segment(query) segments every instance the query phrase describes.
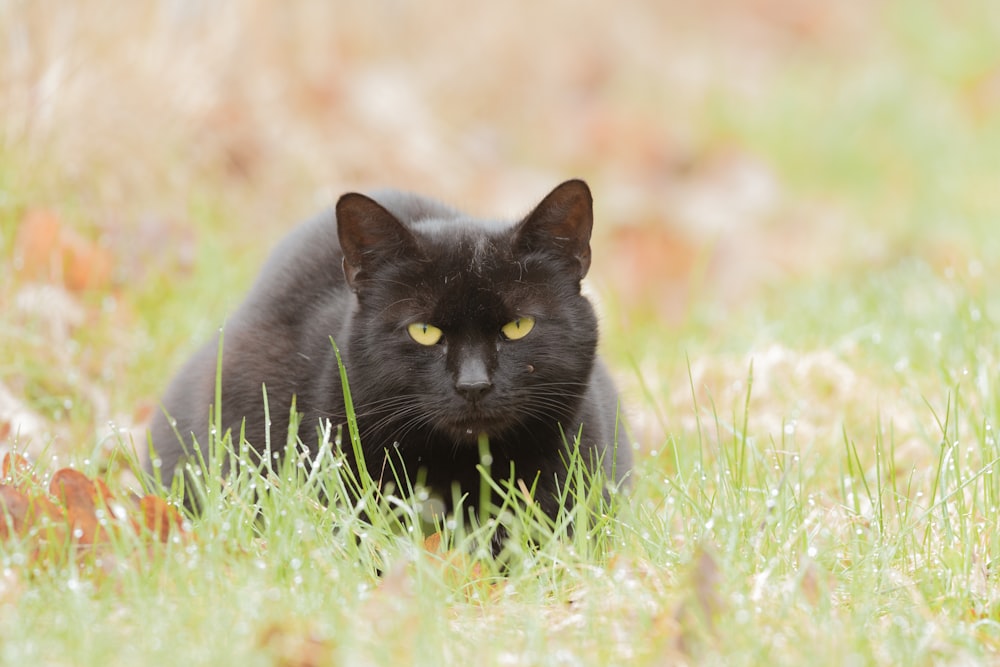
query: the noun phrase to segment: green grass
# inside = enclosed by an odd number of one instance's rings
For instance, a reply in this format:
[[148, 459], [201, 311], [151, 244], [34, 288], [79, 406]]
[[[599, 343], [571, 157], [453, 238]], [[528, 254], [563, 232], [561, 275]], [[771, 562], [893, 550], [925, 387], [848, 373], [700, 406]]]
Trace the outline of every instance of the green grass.
[[[995, 662], [1000, 651], [1000, 605], [996, 559], [1000, 553], [1000, 296], [994, 284], [1000, 265], [998, 26], [994, 2], [886, 2], [864, 14], [864, 29], [815, 40], [775, 29], [748, 89], [719, 76], [699, 90], [659, 88], [664, 62], [692, 57], [665, 35], [654, 47], [636, 43], [570, 73], [583, 88], [566, 89], [558, 68], [520, 79], [478, 75], [442, 109], [433, 94], [451, 88], [452, 52], [417, 22], [398, 54], [381, 42], [363, 47], [341, 34], [343, 70], [365, 72], [374, 50], [417, 78], [433, 71], [436, 84], [413, 84], [434, 115], [463, 127], [432, 129], [441, 145], [474, 146], [478, 152], [419, 153], [419, 178], [399, 155], [413, 146], [378, 133], [364, 151], [316, 129], [335, 125], [362, 136], [366, 126], [340, 106], [311, 108], [310, 101], [355, 90], [319, 85], [348, 75], [323, 69], [302, 89], [278, 48], [233, 52], [273, 59], [290, 106], [268, 97], [254, 126], [254, 89], [233, 92], [220, 125], [166, 103], [119, 97], [151, 130], [123, 127], [121, 143], [79, 136], [88, 119], [102, 121], [106, 94], [80, 94], [103, 71], [102, 50], [91, 48], [51, 126], [18, 131], [18, 69], [0, 82], [0, 218], [0, 385], [40, 419], [41, 429], [15, 441], [33, 454], [42, 478], [70, 462], [120, 493], [137, 487], [122, 452], [144, 447], [141, 426], [174, 368], [218, 327], [250, 282], [269, 244], [326, 188], [387, 185], [454, 187], [487, 212], [490, 188], [433, 174], [475, 171], [478, 182], [508, 173], [530, 182], [539, 169], [586, 174], [604, 211], [593, 254], [613, 253], [612, 228], [632, 215], [672, 226], [663, 193], [715, 177], [700, 166], [727, 155], [748, 156], [776, 179], [780, 200], [765, 221], [736, 221], [718, 235], [736, 234], [738, 251], [721, 259], [733, 272], [768, 262], [759, 248], [808, 254], [760, 280], [752, 271], [735, 299], [716, 286], [711, 241], [689, 289], [696, 298], [678, 321], [661, 319], [655, 305], [602, 292], [602, 346], [621, 384], [638, 445], [632, 485], [582, 531], [567, 532], [570, 516], [548, 523], [522, 504], [519, 488], [498, 514], [515, 532], [500, 562], [480, 556], [496, 523], [428, 524], [428, 498], [390, 502], [338, 464], [335, 433], [313, 473], [288, 458], [204, 487], [206, 512], [189, 523], [194, 539], [153, 546], [126, 532], [99, 553], [64, 552], [44, 565], [32, 559], [32, 540], [0, 543], [0, 665], [365, 665], [958, 664]], [[88, 240], [108, 237], [119, 274], [99, 291], [68, 295], [83, 319], [62, 332], [48, 310], [22, 307], [36, 280], [16, 267], [14, 246], [25, 211], [47, 206]], [[102, 27], [154, 38], [129, 53], [160, 54], [168, 34], [109, 10], [95, 33], [83, 11], [62, 48], [72, 64], [77, 44], [116, 48]], [[194, 249], [188, 264], [177, 258], [171, 224], [148, 248], [135, 245], [147, 215], [174, 219]], [[261, 153], [255, 178], [231, 175], [212, 142], [241, 149], [244, 131]], [[225, 46], [193, 38], [204, 73], [228, 72]], [[577, 105], [619, 134], [590, 148], [587, 122], [576, 123]], [[464, 124], [493, 99], [497, 136]], [[706, 31], [708, 62], [724, 61], [732, 38]], [[631, 126], [663, 118], [664, 148]], [[427, 551], [423, 538], [443, 526], [450, 554]], [[486, 34], [521, 34], [492, 15]], [[244, 22], [248, 35], [275, 36], [260, 20]], [[149, 79], [121, 66], [122, 89]], [[573, 32], [542, 17], [553, 41]], [[617, 98], [586, 106], [601, 95], [603, 76]], [[501, 64], [506, 56], [484, 38], [482, 48]], [[321, 494], [362, 502], [322, 504]], [[650, 9], [649, 27], [665, 23]]]
[[[507, 518], [516, 529], [502, 560], [445, 557], [422, 549], [421, 497], [407, 503], [378, 497], [370, 481], [350, 475], [331, 432], [314, 469], [307, 471], [298, 455], [226, 475], [210, 463], [211, 478], [228, 480], [204, 485], [203, 514], [191, 524], [195, 538], [149, 549], [125, 537], [97, 557], [82, 557], [51, 568], [30, 565], [30, 542], [4, 546], [5, 597], [16, 596], [16, 606], [0, 612], [6, 638], [2, 657], [7, 664], [301, 664], [406, 664], [541, 662], [571, 660], [576, 664], [650, 664], [678, 660], [755, 664], [877, 662], [914, 664], [987, 655], [998, 640], [998, 609], [989, 574], [1000, 486], [992, 469], [998, 458], [997, 444], [985, 426], [963, 436], [959, 424], [975, 420], [958, 394], [935, 418], [938, 451], [930, 470], [899, 469], [893, 455], [898, 445], [890, 428], [866, 435], [863, 444], [846, 435], [838, 449], [820, 452], [788, 440], [760, 441], [747, 429], [750, 392], [730, 416], [711, 411], [691, 442], [670, 441], [642, 460], [628, 496], [615, 495], [614, 512], [600, 517], [593, 530], [569, 536], [522, 509]], [[445, 541], [459, 553], [476, 554], [490, 526], [445, 527]], [[320, 489], [329, 498], [359, 497], [357, 503], [318, 503]]]

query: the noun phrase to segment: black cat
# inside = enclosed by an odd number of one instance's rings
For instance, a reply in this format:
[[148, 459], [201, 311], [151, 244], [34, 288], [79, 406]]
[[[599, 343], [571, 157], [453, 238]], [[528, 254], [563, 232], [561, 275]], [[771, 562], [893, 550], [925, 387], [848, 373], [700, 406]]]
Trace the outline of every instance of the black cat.
[[[597, 323], [593, 309], [579, 288], [591, 262], [592, 195], [585, 182], [573, 179], [557, 187], [520, 223], [479, 221], [427, 198], [387, 190], [373, 195], [345, 194], [335, 207], [294, 230], [274, 251], [249, 295], [224, 328], [221, 425], [238, 437], [244, 419], [246, 441], [258, 452], [264, 449], [266, 430], [262, 385], [267, 388], [272, 448], [284, 447], [293, 396], [301, 418], [300, 440], [315, 450], [317, 425], [328, 418], [335, 426], [346, 421], [343, 393], [331, 337], [340, 348], [356, 410], [365, 463], [374, 479], [384, 479], [393, 468], [424, 484], [448, 504], [456, 486], [473, 500], [479, 497], [480, 435], [487, 435], [496, 477], [506, 480], [512, 467], [529, 488], [537, 480], [534, 498], [551, 517], [560, 509], [556, 491], [566, 482], [566, 445], [579, 435], [584, 461], [601, 461], [609, 476], [620, 480], [631, 467], [631, 449], [618, 418], [618, 395], [608, 374], [596, 356]], [[174, 379], [162, 403], [169, 418], [158, 413], [150, 429], [164, 483], [169, 484], [178, 467], [192, 456], [192, 435], [203, 449], [208, 441], [209, 407], [214, 401], [218, 344], [215, 340], [196, 353]]]

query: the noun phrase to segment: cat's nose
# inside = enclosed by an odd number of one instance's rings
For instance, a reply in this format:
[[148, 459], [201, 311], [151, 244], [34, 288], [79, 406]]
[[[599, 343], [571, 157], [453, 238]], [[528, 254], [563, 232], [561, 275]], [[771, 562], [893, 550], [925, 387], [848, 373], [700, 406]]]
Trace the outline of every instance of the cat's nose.
[[456, 383], [456, 389], [458, 393], [468, 400], [474, 402], [478, 400], [492, 388], [492, 384], [488, 381]]
[[455, 382], [455, 390], [467, 400], [474, 402], [478, 400], [492, 388], [492, 383], [484, 360], [478, 357], [473, 356], [462, 361]]

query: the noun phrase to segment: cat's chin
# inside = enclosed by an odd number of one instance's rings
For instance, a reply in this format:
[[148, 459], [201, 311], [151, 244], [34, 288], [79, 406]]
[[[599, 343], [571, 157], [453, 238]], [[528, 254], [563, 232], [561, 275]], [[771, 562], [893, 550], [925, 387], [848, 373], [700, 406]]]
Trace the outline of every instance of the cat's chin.
[[466, 444], [474, 445], [478, 444], [480, 437], [484, 435], [488, 438], [496, 437], [502, 434], [507, 428], [506, 422], [498, 419], [478, 418], [464, 418], [453, 421], [438, 424], [438, 430], [443, 432], [456, 442]]

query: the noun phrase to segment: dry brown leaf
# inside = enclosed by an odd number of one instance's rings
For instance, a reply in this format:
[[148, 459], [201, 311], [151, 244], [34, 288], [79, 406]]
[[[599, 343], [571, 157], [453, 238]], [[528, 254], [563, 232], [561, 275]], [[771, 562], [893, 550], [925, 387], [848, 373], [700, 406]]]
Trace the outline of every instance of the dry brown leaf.
[[258, 646], [274, 659], [274, 664], [280, 667], [317, 667], [333, 664], [333, 645], [327, 640], [319, 639], [311, 632], [291, 623], [275, 622], [265, 627], [258, 639]]
[[143, 519], [143, 527], [162, 542], [166, 543], [169, 539], [172, 532], [176, 531], [178, 535], [185, 532], [183, 518], [177, 510], [166, 502], [163, 498], [151, 495], [147, 495], [140, 499], [139, 504]]
[[52, 262], [58, 258], [59, 239], [61, 225], [59, 219], [53, 212], [45, 210], [35, 210], [26, 214], [19, 228], [15, 244], [15, 254], [20, 260], [20, 269], [32, 278], [51, 278], [56, 269]]
[[0, 476], [5, 480], [13, 480], [14, 475], [32, 478], [32, 464], [23, 456], [14, 452], [7, 452], [3, 458], [2, 465], [0, 465]]
[[0, 524], [0, 537], [6, 539], [12, 534], [21, 536], [24, 532], [30, 508], [30, 503], [27, 496], [10, 485], [2, 484], [0, 488], [0, 509], [3, 513], [3, 520]]
[[43, 209], [28, 212], [22, 221], [15, 243], [16, 253], [20, 260], [20, 268], [29, 277], [64, 286], [71, 291], [77, 292], [94, 289], [106, 289], [110, 284], [113, 264], [110, 252], [99, 245], [86, 239], [74, 230], [66, 227], [55, 212]]
[[[109, 487], [100, 479], [91, 479], [81, 472], [68, 468], [60, 469], [53, 475], [47, 493], [58, 502], [52, 502], [33, 475], [30, 463], [22, 457], [8, 454], [3, 461], [2, 470], [7, 478], [16, 470], [24, 479], [17, 484], [0, 484], [0, 508], [3, 512], [0, 522], [0, 540], [14, 535], [24, 537], [42, 516], [53, 520], [50, 532], [36, 536], [35, 557], [44, 552], [42, 545], [46, 543], [63, 544], [69, 532], [78, 548], [91, 547], [105, 543], [115, 529], [126, 523], [140, 537], [145, 532], [161, 542], [167, 542], [174, 534], [189, 538], [181, 513], [161, 498], [148, 495], [135, 502], [124, 504], [117, 502]], [[118, 519], [121, 523], [102, 522], [99, 518], [101, 511]]]
[[442, 538], [440, 532], [436, 532], [424, 539], [424, 549], [429, 552], [437, 554], [441, 552], [441, 544]]
[[461, 588], [471, 597], [477, 592], [487, 596], [495, 592], [496, 586], [487, 578], [481, 563], [473, 560], [469, 554], [455, 550], [443, 549], [442, 544], [442, 538], [440, 533], [434, 533], [426, 538], [424, 542], [424, 549], [440, 559], [441, 571], [445, 581], [450, 587]]
[[105, 495], [106, 486], [99, 487], [82, 473], [74, 469], [64, 468], [54, 474], [50, 483], [49, 492], [65, 507], [74, 539], [78, 544], [85, 545], [92, 544], [103, 537], [101, 528], [97, 515], [98, 504], [97, 500], [99, 493], [104, 503], [110, 494]]
[[29, 495], [29, 491], [7, 484], [0, 484], [0, 539], [7, 539], [11, 534], [23, 537], [39, 518], [46, 516], [55, 520], [60, 520], [63, 516], [63, 510], [43, 496], [37, 495]]

